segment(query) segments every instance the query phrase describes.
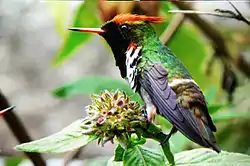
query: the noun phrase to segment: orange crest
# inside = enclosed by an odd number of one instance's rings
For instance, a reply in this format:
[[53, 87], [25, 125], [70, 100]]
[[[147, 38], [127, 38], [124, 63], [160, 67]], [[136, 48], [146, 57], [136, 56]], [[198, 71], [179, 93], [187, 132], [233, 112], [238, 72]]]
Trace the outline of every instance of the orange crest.
[[116, 23], [116, 24], [120, 24], [124, 23], [128, 21], [129, 22], [142, 21], [146, 21], [152, 23], [160, 23], [164, 21], [165, 19], [164, 17], [154, 16], [139, 15], [131, 14], [120, 14], [116, 16], [115, 16], [112, 21]]

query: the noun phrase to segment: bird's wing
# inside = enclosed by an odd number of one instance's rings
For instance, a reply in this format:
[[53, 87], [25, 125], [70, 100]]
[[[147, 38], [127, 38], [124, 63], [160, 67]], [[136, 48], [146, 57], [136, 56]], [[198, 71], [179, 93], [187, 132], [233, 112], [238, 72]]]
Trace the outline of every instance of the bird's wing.
[[193, 113], [186, 109], [182, 107], [177, 101], [177, 95], [168, 84], [167, 77], [167, 70], [159, 64], [155, 64], [157, 65], [152, 66], [150, 70], [143, 72], [142, 77], [138, 80], [142, 88], [144, 88], [152, 99], [153, 103], [157, 108], [159, 113], [164, 117], [170, 121], [175, 127], [187, 137], [193, 141], [203, 146], [207, 147], [211, 147], [213, 143], [203, 137], [201, 132], [198, 127], [198, 123], [197, 119]]

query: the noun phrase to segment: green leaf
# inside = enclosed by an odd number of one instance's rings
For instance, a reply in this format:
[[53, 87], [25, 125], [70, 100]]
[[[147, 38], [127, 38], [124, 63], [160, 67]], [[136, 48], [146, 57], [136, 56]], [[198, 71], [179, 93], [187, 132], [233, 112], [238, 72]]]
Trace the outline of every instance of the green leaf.
[[21, 144], [16, 146], [15, 149], [27, 152], [31, 152], [52, 153], [63, 153], [65, 152], [74, 150], [86, 145], [98, 138], [97, 137], [96, 135], [83, 135], [82, 133], [84, 129], [81, 128], [82, 120], [78, 120], [73, 123], [59, 132], [47, 137], [34, 141], [27, 143]]
[[114, 90], [119, 89], [125, 91], [127, 95], [132, 96], [132, 100], [142, 102], [139, 96], [132, 91], [130, 87], [123, 81], [119, 80], [115, 80], [107, 77], [86, 77], [81, 79], [80, 79], [64, 85], [58, 88], [53, 91], [52, 92], [53, 95], [59, 98], [69, 98], [77, 94], [85, 94], [100, 93], [100, 91], [105, 90], [105, 89], [111, 91], [109, 90]]
[[70, 9], [69, 7], [70, 5], [68, 1], [46, 1], [46, 4], [49, 10], [50, 14], [51, 15], [57, 31], [61, 38], [62, 36], [62, 39], [65, 35], [67, 31], [67, 29], [65, 27], [67, 20], [70, 14]]
[[6, 160], [5, 161], [4, 166], [17, 166], [26, 158], [18, 156], [13, 156], [15, 157], [10, 157]]
[[[58, 52], [54, 60], [53, 59], [53, 64], [58, 65], [59, 65], [67, 59], [72, 56], [72, 55], [77, 49], [82, 44], [88, 40], [92, 34], [88, 33], [83, 33], [72, 31], [68, 31], [68, 35], [59, 51]], [[72, 27], [98, 27], [100, 26], [100, 22], [96, 15], [95, 11], [96, 7], [96, 1], [92, 0], [86, 0], [85, 2], [80, 5], [76, 12], [76, 14], [73, 22]]]
[[142, 137], [139, 138], [137, 135], [132, 135], [130, 141], [131, 141], [131, 145], [133, 146], [138, 145], [142, 145], [146, 143], [146, 139]]
[[123, 156], [125, 151], [119, 143], [115, 150], [115, 152], [114, 161], [123, 161]]
[[197, 149], [186, 151], [181, 152], [176, 154], [175, 156], [176, 162], [176, 166], [236, 166], [234, 165], [241, 166], [245, 166], [249, 165], [250, 161], [250, 156], [237, 153], [231, 153], [223, 151], [220, 153], [219, 154], [212, 150], [204, 148], [200, 148], [202, 149]]
[[164, 166], [165, 164], [163, 155], [157, 152], [153, 151], [150, 149], [143, 147], [139, 146], [135, 146], [131, 148], [130, 148], [125, 151], [124, 158], [123, 157], [124, 161], [123, 162], [124, 166]]

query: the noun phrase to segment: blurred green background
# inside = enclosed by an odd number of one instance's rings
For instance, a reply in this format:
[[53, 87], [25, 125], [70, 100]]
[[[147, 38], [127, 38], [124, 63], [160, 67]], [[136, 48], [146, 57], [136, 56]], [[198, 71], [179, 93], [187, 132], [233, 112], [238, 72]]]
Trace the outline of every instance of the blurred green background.
[[[18, 107], [18, 114], [35, 140], [58, 131], [75, 120], [84, 116], [84, 107], [90, 103], [89, 94], [98, 93], [104, 89], [121, 89], [132, 95], [134, 100], [140, 101], [139, 97], [131, 91], [125, 81], [120, 78], [118, 68], [116, 68], [111, 50], [102, 38], [96, 35], [68, 31], [67, 27], [100, 27], [104, 21], [109, 20], [117, 14], [130, 12], [166, 16], [166, 22], [154, 26], [158, 35], [161, 36], [176, 16], [167, 12], [177, 8], [173, 3], [156, 1], [142, 2], [107, 2], [100, 0], [86, 0], [85, 3], [80, 1], [45, 1], [41, 2], [29, 1], [21, 3], [4, 0], [1, 5], [6, 8], [2, 11], [1, 28], [3, 33], [0, 38], [1, 60], [0, 87], [10, 101]], [[231, 64], [226, 67], [229, 72], [225, 72], [225, 64], [221, 60], [215, 52], [213, 41], [209, 40], [204, 34], [193, 22], [186, 18], [167, 45], [186, 66], [205, 94], [209, 107], [209, 111], [217, 127], [216, 139], [219, 145], [223, 150], [250, 154], [250, 122], [250, 87], [249, 78]], [[250, 27], [243, 23], [232, 19], [218, 18], [210, 16], [202, 16], [202, 19], [206, 20], [221, 33], [230, 52], [236, 60], [239, 55], [249, 66], [250, 60]], [[8, 157], [13, 156], [20, 156], [23, 154], [12, 149], [17, 143], [2, 120], [1, 121], [0, 136], [0, 155]], [[79, 159], [94, 158], [101, 156], [112, 156], [115, 145], [108, 144], [103, 148], [93, 144], [80, 151]], [[172, 150], [177, 152], [198, 147], [178, 132], [170, 139]], [[196, 9], [207, 11], [211, 11], [218, 8], [232, 10], [228, 2], [190, 3]], [[249, 10], [250, 5], [244, 2], [235, 4], [246, 16], [250, 16]], [[162, 125], [164, 130], [168, 132], [172, 126], [163, 118], [157, 117], [157, 123]], [[46, 158], [62, 157], [62, 155], [45, 155]], [[148, 147], [154, 147], [155, 142], [149, 142]], [[12, 159], [18, 163], [19, 158]]]

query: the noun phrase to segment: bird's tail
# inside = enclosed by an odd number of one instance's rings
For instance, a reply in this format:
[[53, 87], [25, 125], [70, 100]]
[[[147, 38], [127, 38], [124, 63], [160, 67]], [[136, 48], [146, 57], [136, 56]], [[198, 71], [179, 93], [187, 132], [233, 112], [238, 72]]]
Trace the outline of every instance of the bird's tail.
[[211, 148], [217, 152], [218, 153], [222, 152], [221, 151], [221, 150], [218, 145], [217, 146], [216, 140], [213, 133], [210, 128], [211, 127], [209, 127], [200, 120], [198, 120], [199, 126], [198, 124], [199, 128], [199, 129], [202, 134], [202, 136], [201, 136], [205, 145], [203, 146], [210, 148]]
[[212, 144], [211, 145], [212, 149], [216, 151], [218, 153], [222, 152], [221, 151], [220, 147], [215, 143], [214, 143]]

